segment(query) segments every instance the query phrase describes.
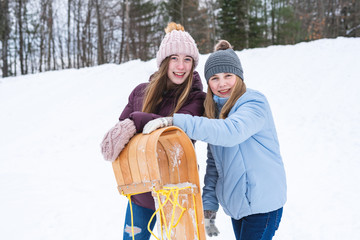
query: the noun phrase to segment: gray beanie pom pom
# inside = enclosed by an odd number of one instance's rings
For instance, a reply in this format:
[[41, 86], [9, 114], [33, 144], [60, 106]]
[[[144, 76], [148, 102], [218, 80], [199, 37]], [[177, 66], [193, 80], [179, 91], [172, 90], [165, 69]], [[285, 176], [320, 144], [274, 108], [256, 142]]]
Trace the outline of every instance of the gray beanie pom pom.
[[214, 47], [214, 52], [221, 50], [225, 50], [231, 48], [229, 49], [233, 49], [233, 48], [229, 42], [225, 40], [219, 40], [219, 41]]

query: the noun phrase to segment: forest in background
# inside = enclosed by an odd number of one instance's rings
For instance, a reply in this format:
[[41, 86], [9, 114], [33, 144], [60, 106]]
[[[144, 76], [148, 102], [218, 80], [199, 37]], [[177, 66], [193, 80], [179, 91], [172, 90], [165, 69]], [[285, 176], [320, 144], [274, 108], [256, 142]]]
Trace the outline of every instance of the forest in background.
[[164, 29], [169, 21], [180, 22], [196, 41], [201, 54], [210, 53], [218, 39], [227, 39], [238, 50], [275, 45], [291, 44], [324, 38], [349, 37], [360, 37], [360, 0], [211, 0], [169, 0], [165, 1], [131, 0], [0, 0], [0, 76], [7, 77], [53, 70], [88, 67], [108, 63], [121, 63], [135, 59], [148, 60], [154, 58], [162, 39], [165, 34]]

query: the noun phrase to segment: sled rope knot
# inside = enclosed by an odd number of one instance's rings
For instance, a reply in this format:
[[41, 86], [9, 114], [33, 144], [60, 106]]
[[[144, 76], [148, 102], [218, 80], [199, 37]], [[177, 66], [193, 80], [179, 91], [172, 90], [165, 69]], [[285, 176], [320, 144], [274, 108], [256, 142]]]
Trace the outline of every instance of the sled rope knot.
[[[186, 209], [179, 204], [178, 199], [179, 191], [190, 188], [192, 186], [188, 186], [180, 188], [176, 186], [171, 187], [164, 187], [163, 189], [157, 190], [153, 189], [157, 196], [158, 204], [158, 209], [154, 213], [150, 219], [148, 225], [148, 230], [157, 240], [161, 240], [150, 230], [150, 224], [158, 212], [160, 217], [164, 221], [158, 220], [160, 221], [161, 235], [163, 238], [162, 230], [163, 232], [163, 228], [162, 224], [164, 223], [166, 237], [169, 240], [171, 239], [171, 233], [172, 229], [176, 227], [180, 221]], [[168, 227], [165, 214], [163, 207], [170, 201], [173, 205], [171, 219], [169, 226]], [[197, 238], [200, 239], [199, 236], [197, 217], [196, 210], [196, 206], [194, 193], [192, 193], [192, 197], [194, 206], [195, 218], [196, 222]], [[175, 210], [178, 206], [181, 210], [181, 214], [174, 225], [175, 217]], [[160, 195], [165, 196], [165, 201], [162, 203], [160, 199]], [[173, 196], [173, 198], [170, 197]]]

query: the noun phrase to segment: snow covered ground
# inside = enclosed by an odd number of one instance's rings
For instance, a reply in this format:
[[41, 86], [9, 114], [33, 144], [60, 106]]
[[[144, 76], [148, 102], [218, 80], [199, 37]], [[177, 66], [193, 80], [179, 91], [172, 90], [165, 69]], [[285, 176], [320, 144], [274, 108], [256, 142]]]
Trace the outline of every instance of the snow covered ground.
[[[116, 123], [131, 90], [138, 84], [148, 80], [149, 75], [156, 70], [155, 59], [147, 62], [133, 61], [120, 65], [110, 64], [84, 69], [49, 72], [12, 78], [0, 79], [0, 239], [13, 240], [31, 239], [42, 240], [77, 240], [122, 239], [123, 220], [127, 201], [117, 190], [111, 164], [103, 160], [99, 145], [106, 131]], [[288, 198], [280, 228], [275, 237], [276, 240], [360, 239], [360, 189], [359, 185], [360, 155], [360, 38], [338, 38], [321, 40], [289, 46], [279, 46], [239, 51], [238, 54], [242, 62], [247, 86], [261, 91], [267, 96], [272, 108], [277, 127], [288, 183]], [[213, 239], [234, 239], [229, 217], [220, 211], [216, 220], [221, 234]], [[202, 182], [205, 167], [206, 144], [198, 141], [196, 146]], [[202, 76], [207, 55], [202, 55], [197, 69]]]

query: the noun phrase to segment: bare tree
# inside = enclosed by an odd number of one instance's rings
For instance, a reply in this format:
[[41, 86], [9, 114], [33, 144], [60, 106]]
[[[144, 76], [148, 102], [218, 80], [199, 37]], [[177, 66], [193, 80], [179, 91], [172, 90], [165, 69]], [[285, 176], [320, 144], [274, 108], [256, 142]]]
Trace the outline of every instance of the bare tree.
[[1, 51], [2, 69], [2, 77], [6, 77], [9, 76], [8, 55], [8, 44], [10, 32], [10, 26], [9, 5], [9, 1], [7, 0], [4, 0], [0, 1], [0, 38], [2, 47]]
[[25, 8], [23, 5], [23, 0], [17, 0], [16, 13], [17, 20], [18, 26], [19, 49], [18, 54], [19, 52], [20, 64], [20, 70], [22, 75], [25, 74], [24, 52], [24, 46], [23, 27], [23, 14], [22, 14]]
[[98, 42], [97, 46], [98, 60], [98, 64], [100, 65], [105, 63], [104, 58], [103, 37], [104, 38], [102, 21], [100, 9], [100, 6], [98, 0], [95, 0], [96, 17], [97, 21], [97, 42]]
[[71, 12], [72, 12], [71, 8], [72, 4], [72, 0], [68, 0], [67, 18], [67, 55], [68, 63], [67, 61], [68, 68], [70, 68], [72, 67], [71, 60]]
[[209, 28], [207, 32], [207, 39], [209, 40], [209, 44], [210, 45], [206, 46], [205, 51], [206, 53], [211, 52], [216, 43], [217, 38], [218, 40], [217, 31], [217, 25], [216, 11], [219, 7], [217, 1], [213, 0], [208, 0], [204, 3], [206, 3], [206, 9], [208, 9], [207, 13], [208, 19], [207, 17], [208, 22], [207, 26], [209, 26]]
[[[56, 65], [55, 56], [55, 51], [53, 31], [53, 19], [54, 21], [53, 14], [52, 0], [47, 2], [48, 5], [46, 21], [47, 25], [47, 44], [47, 70], [55, 70], [56, 68], [55, 63]], [[51, 63], [53, 59], [53, 68], [51, 67]]]
[[129, 18], [130, 12], [130, 5], [128, 0], [125, 0], [125, 36], [125, 49], [124, 60], [127, 61], [130, 59], [130, 16]]
[[42, 0], [41, 3], [40, 22], [40, 47], [39, 66], [39, 71], [42, 72], [43, 70], [43, 59], [44, 55], [45, 37], [45, 32], [46, 16], [46, 12], [47, 6], [46, 1]]
[[119, 59], [118, 63], [122, 63], [123, 59], [124, 59], [123, 54], [124, 56], [124, 47], [126, 27], [125, 26], [125, 16], [126, 2], [122, 2], [121, 7], [121, 39], [119, 53]]
[[81, 39], [81, 58], [82, 66], [90, 66], [90, 59], [88, 49], [90, 49], [89, 43], [87, 42], [91, 40], [87, 38], [89, 35], [91, 30], [90, 29], [91, 18], [92, 14], [93, 6], [93, 1], [88, 1], [88, 4], [86, 17], [84, 25], [82, 28]]

